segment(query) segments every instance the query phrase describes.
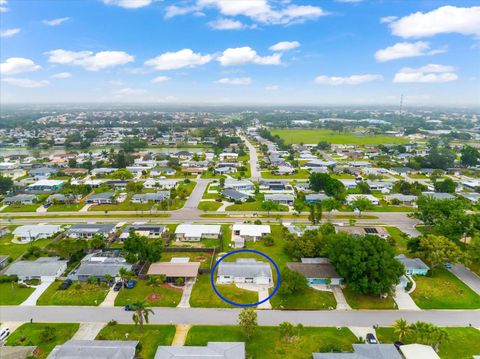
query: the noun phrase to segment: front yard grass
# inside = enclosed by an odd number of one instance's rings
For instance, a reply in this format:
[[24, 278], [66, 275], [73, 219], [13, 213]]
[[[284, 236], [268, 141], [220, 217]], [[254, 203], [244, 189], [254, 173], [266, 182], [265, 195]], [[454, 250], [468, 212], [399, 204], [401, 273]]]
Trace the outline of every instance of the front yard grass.
[[199, 209], [205, 211], [217, 211], [222, 205], [222, 203], [221, 202], [211, 201], [201, 201], [198, 206]]
[[395, 239], [395, 253], [398, 254], [406, 254], [408, 253], [407, 244], [408, 241], [406, 237], [403, 236], [403, 232], [399, 229], [396, 227], [385, 227], [389, 233], [390, 236]]
[[423, 309], [480, 309], [480, 296], [446, 269], [442, 268], [433, 271], [427, 276], [415, 276], [414, 280], [416, 281], [417, 285], [415, 290], [411, 295], [412, 298], [419, 307]]
[[[247, 202], [239, 204], [233, 204], [229, 206], [226, 207], [226, 211], [246, 211], [263, 212], [267, 212], [266, 210], [262, 208], [262, 201], [257, 200], [253, 202]], [[284, 205], [279, 205], [278, 211], [284, 212], [288, 212], [288, 207]], [[277, 210], [273, 211], [270, 212], [277, 212]]]
[[54, 281], [40, 297], [37, 302], [37, 305], [50, 305], [93, 306], [97, 306], [103, 302], [108, 292], [109, 288], [105, 283], [99, 284], [91, 284], [83, 282], [75, 282], [66, 290], [58, 290], [58, 287], [61, 285], [62, 281]]
[[[26, 252], [29, 247], [34, 246], [41, 248], [43, 248], [49, 244], [53, 239], [41, 239], [34, 242], [21, 244], [16, 243], [12, 243], [13, 235], [14, 234], [10, 233], [0, 239], [0, 255], [7, 255], [13, 260], [14, 260], [21, 256]], [[9, 230], [13, 230], [16, 226], [11, 226]]]
[[133, 325], [126, 325], [116, 324], [114, 325], [108, 325], [102, 329], [95, 339], [98, 340], [137, 340], [141, 343], [141, 348], [138, 354], [137, 354], [139, 358], [150, 359], [154, 358], [158, 346], [167, 346], [171, 345], [175, 332], [175, 325], [144, 325], [144, 330], [142, 331], [139, 326]]
[[35, 288], [25, 287], [19, 286], [19, 284], [15, 282], [9, 283], [0, 283], [0, 305], [19, 305], [29, 297], [33, 292]]
[[313, 352], [329, 351], [352, 351], [351, 345], [356, 342], [356, 338], [348, 328], [318, 327], [304, 327], [299, 330], [299, 336], [293, 342], [289, 342], [283, 339], [277, 327], [269, 327], [261, 326], [257, 328], [251, 340], [247, 341], [245, 337], [238, 326], [193, 326], [188, 333], [185, 345], [190, 346], [205, 346], [209, 341], [246, 342], [246, 347], [247, 357], [259, 359], [281, 358], [296, 359], [304, 359], [311, 358]]
[[[441, 344], [439, 348], [439, 356], [443, 359], [469, 359], [480, 352], [480, 331], [474, 328], [450, 327], [446, 327], [445, 330], [447, 331], [449, 339]], [[380, 342], [385, 343], [392, 343], [398, 340], [398, 336], [394, 333], [393, 328], [387, 327], [381, 327], [375, 331]], [[414, 338], [407, 337], [402, 341], [406, 344], [414, 343], [415, 342]]]
[[18, 204], [13, 204], [9, 205], [1, 211], [4, 213], [23, 212], [36, 212], [37, 208], [40, 207], [41, 203], [35, 203], [33, 204], [24, 205]]
[[176, 307], [178, 304], [182, 295], [181, 289], [170, 287], [166, 284], [162, 285], [149, 285], [146, 280], [138, 280], [136, 286], [131, 289], [124, 288], [120, 290], [115, 300], [115, 306], [124, 306], [139, 301], [147, 301], [150, 306], [167, 307]]
[[293, 294], [286, 297], [281, 297], [278, 293], [271, 298], [270, 301], [273, 309], [300, 310], [328, 310], [329, 308], [336, 309], [336, 301], [332, 293], [327, 291], [321, 291], [308, 287], [306, 289], [298, 293]]
[[[79, 327], [79, 323], [25, 323], [13, 332], [8, 338], [6, 342], [6, 346], [37, 346], [37, 352], [35, 356], [37, 358], [46, 358], [56, 345], [60, 345], [71, 339]], [[49, 327], [54, 328], [54, 336], [52, 340], [46, 341], [42, 334], [48, 326]]]
[[[211, 259], [212, 255], [210, 252], [169, 252], [163, 251], [161, 257], [161, 262], [170, 262], [172, 258], [183, 257], [188, 257], [190, 260], [190, 262], [200, 262], [200, 269], [206, 269], [210, 268]], [[218, 238], [215, 242], [219, 242]]]
[[310, 174], [308, 170], [304, 169], [299, 169], [294, 173], [290, 174], [278, 175], [274, 174], [270, 171], [262, 171], [261, 173], [261, 177], [265, 179], [308, 179]]
[[381, 310], [388, 310], [397, 309], [396, 303], [391, 295], [386, 298], [380, 298], [380, 296], [367, 295], [356, 293], [351, 290], [347, 287], [342, 290], [348, 303], [352, 309]]
[[71, 204], [52, 204], [47, 210], [47, 212], [75, 212], [80, 210], [81, 208], [85, 206], [85, 204], [83, 203], [75, 203]]
[[[192, 307], [213, 308], [232, 308], [233, 306], [227, 303], [218, 297], [211, 286], [210, 281], [210, 274], [202, 274], [197, 277], [197, 280], [193, 288], [190, 300], [190, 304]], [[237, 303], [241, 303], [245, 304], [250, 303], [254, 303], [258, 301], [258, 296], [257, 292], [249, 291], [237, 288], [234, 284], [230, 285], [221, 285], [217, 286], [217, 290], [226, 298]]]

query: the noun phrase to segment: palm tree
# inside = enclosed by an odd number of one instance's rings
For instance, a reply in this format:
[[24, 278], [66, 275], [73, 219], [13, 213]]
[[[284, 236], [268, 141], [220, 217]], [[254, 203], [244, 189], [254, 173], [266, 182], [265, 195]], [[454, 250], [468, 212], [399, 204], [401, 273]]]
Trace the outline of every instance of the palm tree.
[[399, 340], [401, 341], [407, 337], [412, 331], [412, 327], [408, 324], [406, 320], [402, 319], [399, 319], [394, 322], [393, 327], [394, 333], [398, 335]]
[[420, 343], [421, 344], [425, 344], [427, 341], [430, 335], [432, 329], [432, 325], [429, 323], [418, 321], [412, 325], [412, 329], [415, 336], [416, 342]]
[[128, 268], [123, 267], [119, 269], [119, 274], [122, 284], [122, 290], [125, 286], [124, 283], [126, 279], [127, 279], [130, 274], [130, 272], [126, 269]]
[[433, 347], [437, 353], [441, 344], [441, 343], [449, 340], [449, 336], [447, 331], [445, 329], [436, 327], [434, 329], [434, 334], [435, 338]]
[[148, 307], [148, 306], [146, 301], [138, 301], [133, 303], [132, 303], [131, 307], [134, 311], [132, 318], [135, 324], [140, 326], [141, 331], [143, 331], [144, 327], [143, 328], [144, 323], [149, 323], [149, 316], [150, 314], [154, 315], [154, 313], [152, 309]]

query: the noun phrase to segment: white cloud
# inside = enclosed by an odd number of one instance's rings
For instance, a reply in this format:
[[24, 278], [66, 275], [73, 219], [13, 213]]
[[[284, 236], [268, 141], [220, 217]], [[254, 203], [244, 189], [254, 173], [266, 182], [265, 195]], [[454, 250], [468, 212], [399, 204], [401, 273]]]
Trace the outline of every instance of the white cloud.
[[442, 83], [454, 81], [459, 78], [455, 72], [455, 68], [451, 66], [435, 64], [429, 64], [419, 68], [410, 68], [406, 67], [401, 69], [395, 76], [393, 80], [394, 83]]
[[169, 78], [171, 77], [163, 76], [159, 76], [155, 78], [150, 82], [155, 83], [160, 83], [165, 82], [171, 79]]
[[375, 59], [379, 62], [384, 62], [397, 59], [404, 58], [432, 55], [442, 53], [447, 50], [444, 48], [431, 50], [429, 42], [420, 41], [412, 43], [406, 42], [396, 43], [395, 45], [376, 51], [375, 55]]
[[22, 30], [19, 28], [10, 28], [12, 29], [8, 29], [0, 31], [0, 37], [10, 37], [14, 35], [19, 33]]
[[49, 57], [48, 62], [67, 65], [80, 66], [89, 71], [98, 71], [110, 67], [127, 64], [134, 61], [134, 56], [122, 51], [104, 51], [96, 53], [89, 51], [79, 51], [79, 52], [57, 49], [58, 50], [53, 50], [46, 53]]
[[50, 83], [46, 80], [42, 80], [38, 81], [25, 78], [16, 78], [11, 77], [7, 78], [3, 78], [1, 81], [18, 87], [29, 88], [33, 88], [44, 87], [48, 85]]
[[72, 76], [72, 74], [68, 72], [60, 72], [62, 73], [58, 73], [51, 76], [52, 78], [63, 79], [71, 78]]
[[438, 34], [447, 33], [457, 33], [465, 35], [469, 35], [480, 36], [480, 7], [476, 7], [464, 8], [452, 6], [444, 6], [426, 13], [418, 12], [412, 14], [401, 18], [390, 23], [390, 27], [393, 34], [404, 38], [421, 37], [430, 37]]
[[71, 18], [69, 17], [64, 17], [62, 18], [58, 18], [50, 20], [43, 20], [42, 22], [47, 25], [50, 26], [57, 26], [69, 20]]
[[279, 89], [280, 87], [277, 85], [273, 85], [269, 86], [266, 86], [264, 89], [268, 91], [275, 91]]
[[145, 65], [150, 66], [157, 70], [174, 70], [182, 68], [192, 68], [198, 66], [203, 65], [209, 62], [213, 59], [213, 56], [208, 54], [204, 55], [199, 53], [195, 53], [190, 49], [183, 49], [176, 52], [167, 52], [149, 60], [145, 61]]
[[127, 87], [123, 88], [113, 91], [113, 94], [119, 96], [134, 95], [138, 95], [147, 93], [148, 92], [144, 89], [139, 89]]
[[380, 23], [390, 23], [396, 20], [397, 18], [398, 20], [398, 16], [387, 16], [385, 17], [381, 17], [380, 19]]
[[239, 48], [229, 48], [223, 51], [222, 55], [218, 57], [218, 60], [222, 66], [231, 66], [247, 64], [249, 63], [261, 65], [277, 65], [281, 64], [281, 54], [275, 54], [268, 56], [259, 56], [256, 51], [249, 47], [241, 47]]
[[217, 81], [216, 82], [220, 84], [239, 85], [249, 85], [252, 83], [252, 79], [249, 77], [241, 77], [237, 78], [222, 78]]
[[364, 74], [360, 75], [353, 75], [346, 77], [327, 76], [323, 75], [319, 76], [315, 78], [314, 82], [318, 84], [331, 85], [356, 85], [374, 81], [381, 80], [384, 78], [380, 75], [374, 74]]
[[265, 24], [278, 24], [301, 23], [307, 20], [315, 19], [328, 14], [319, 7], [308, 5], [294, 5], [287, 2], [275, 2], [275, 7], [271, 7], [271, 2], [267, 0], [239, 0], [235, 1], [229, 0], [197, 0], [196, 6], [187, 6], [183, 7], [175, 6], [168, 6], [164, 17], [169, 18], [179, 15], [183, 15], [210, 7], [217, 9], [221, 15], [230, 17], [239, 16], [244, 16], [249, 18], [253, 21]]
[[236, 20], [228, 19], [217, 19], [219, 20], [212, 21], [207, 24], [212, 28], [216, 30], [239, 30], [245, 28], [245, 25], [241, 22]]
[[154, 1], [152, 0], [100, 0], [104, 3], [108, 5], [113, 5], [121, 7], [128, 9], [132, 9], [144, 7], [149, 5]]
[[273, 51], [279, 51], [279, 52], [291, 50], [297, 48], [301, 45], [300, 42], [296, 41], [282, 41], [284, 42], [279, 42], [271, 46], [269, 49]]
[[0, 0], [0, 13], [4, 13], [8, 11], [8, 8], [6, 7], [7, 3], [7, 0]]
[[8, 58], [5, 62], [0, 64], [0, 74], [11, 75], [26, 72], [30, 72], [40, 70], [41, 66], [35, 64], [32, 60], [24, 58], [16, 57], [11, 57], [13, 58]]

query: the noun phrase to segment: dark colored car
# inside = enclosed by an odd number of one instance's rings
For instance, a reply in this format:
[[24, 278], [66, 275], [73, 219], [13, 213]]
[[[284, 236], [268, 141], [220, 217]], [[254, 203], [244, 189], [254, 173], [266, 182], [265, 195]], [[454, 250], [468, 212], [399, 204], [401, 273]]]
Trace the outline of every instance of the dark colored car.
[[448, 262], [445, 263], [445, 268], [450, 269], [452, 268], [452, 264]]
[[369, 333], [366, 335], [366, 339], [367, 343], [372, 344], [378, 344], [378, 342], [374, 335], [375, 334]]
[[58, 289], [61, 290], [65, 290], [69, 288], [72, 284], [72, 280], [68, 279], [66, 279], [59, 287]]
[[43, 204], [43, 207], [46, 208], [50, 207], [52, 204], [53, 203], [47, 202]]
[[137, 282], [134, 280], [129, 280], [125, 283], [125, 287], [129, 289], [130, 289], [134, 288]]
[[122, 282], [118, 282], [113, 286], [113, 290], [116, 292], [120, 290], [122, 288], [123, 284]]
[[126, 311], [134, 311], [136, 308], [136, 306], [132, 304], [132, 305], [127, 304], [127, 306], [126, 304], [124, 308], [125, 310]]

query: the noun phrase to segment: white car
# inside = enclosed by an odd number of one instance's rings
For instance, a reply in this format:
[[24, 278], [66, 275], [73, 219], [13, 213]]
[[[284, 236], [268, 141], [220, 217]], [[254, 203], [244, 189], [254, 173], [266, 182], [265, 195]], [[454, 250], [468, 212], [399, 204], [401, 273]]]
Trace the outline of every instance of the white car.
[[0, 341], [2, 341], [8, 337], [10, 333], [9, 328], [2, 328], [4, 329], [0, 330]]

